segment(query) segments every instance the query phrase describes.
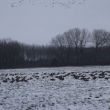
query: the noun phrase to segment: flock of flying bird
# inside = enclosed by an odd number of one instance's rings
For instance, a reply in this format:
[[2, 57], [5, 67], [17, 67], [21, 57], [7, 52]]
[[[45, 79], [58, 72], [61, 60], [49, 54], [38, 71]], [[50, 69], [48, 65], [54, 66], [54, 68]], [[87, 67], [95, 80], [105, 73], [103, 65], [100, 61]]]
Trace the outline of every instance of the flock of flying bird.
[[46, 7], [50, 6], [53, 7], [58, 6], [62, 6], [68, 8], [70, 8], [72, 5], [77, 4], [81, 4], [87, 0], [12, 0], [11, 3], [11, 7], [16, 7], [21, 5], [25, 3], [25, 2], [29, 2], [30, 4], [35, 5], [40, 4]]

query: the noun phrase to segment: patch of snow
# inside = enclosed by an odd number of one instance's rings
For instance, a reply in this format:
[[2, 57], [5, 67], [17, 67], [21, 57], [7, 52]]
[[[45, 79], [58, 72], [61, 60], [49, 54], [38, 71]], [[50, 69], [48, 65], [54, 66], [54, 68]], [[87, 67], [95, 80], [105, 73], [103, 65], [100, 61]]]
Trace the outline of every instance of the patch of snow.
[[101, 66], [97, 66], [95, 67], [69, 67], [49, 68], [44, 68], [24, 69], [18, 69], [0, 70], [0, 110], [110, 110], [110, 67], [108, 66], [103, 67]]

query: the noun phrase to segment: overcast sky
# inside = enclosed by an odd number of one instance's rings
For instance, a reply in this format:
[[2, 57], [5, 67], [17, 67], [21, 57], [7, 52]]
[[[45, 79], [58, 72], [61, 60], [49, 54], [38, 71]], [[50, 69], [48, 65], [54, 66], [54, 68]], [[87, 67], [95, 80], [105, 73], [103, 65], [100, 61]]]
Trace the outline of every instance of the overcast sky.
[[[83, 4], [79, 4], [77, 3], [71, 6], [67, 7], [59, 5], [55, 5], [54, 7], [50, 6], [47, 4], [39, 4], [35, 3], [33, 6], [32, 3], [24, 2], [21, 4], [16, 5], [16, 7], [11, 7], [10, 4], [11, 4], [13, 0], [0, 0], [0, 38], [9, 38], [23, 42], [31, 44], [48, 44], [52, 37], [53, 37], [60, 33], [62, 33], [67, 30], [75, 27], [84, 28], [91, 30], [99, 28], [105, 29], [109, 31], [110, 31], [110, 0], [86, 0]], [[25, 0], [27, 1], [29, 0]]]

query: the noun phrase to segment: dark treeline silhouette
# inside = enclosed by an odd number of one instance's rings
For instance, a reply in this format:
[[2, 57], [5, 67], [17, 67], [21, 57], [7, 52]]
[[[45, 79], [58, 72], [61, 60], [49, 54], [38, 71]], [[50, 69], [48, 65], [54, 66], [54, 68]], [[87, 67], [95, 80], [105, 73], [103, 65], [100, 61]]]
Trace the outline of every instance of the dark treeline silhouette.
[[90, 32], [85, 29], [73, 28], [75, 29], [70, 29], [69, 31], [65, 32], [62, 34], [58, 35], [52, 39], [50, 44], [48, 45], [43, 46], [35, 45], [29, 45], [21, 43], [16, 41], [4, 39], [2, 40], [0, 40], [0, 69], [7, 68], [15, 68], [34, 67], [43, 67], [62, 66], [73, 66], [92, 65], [110, 65], [110, 32], [108, 32], [104, 30], [101, 29], [95, 30], [92, 32]]

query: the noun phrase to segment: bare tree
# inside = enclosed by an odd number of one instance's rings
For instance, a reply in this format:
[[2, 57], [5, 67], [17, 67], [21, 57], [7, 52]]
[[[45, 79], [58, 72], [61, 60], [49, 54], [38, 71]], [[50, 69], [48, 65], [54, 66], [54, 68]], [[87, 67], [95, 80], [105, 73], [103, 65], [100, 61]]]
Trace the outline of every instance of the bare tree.
[[102, 52], [103, 48], [107, 46], [108, 38], [108, 32], [104, 30], [100, 29], [96, 30], [95, 29], [92, 33], [93, 41], [94, 47], [95, 45], [95, 53], [94, 51], [95, 57], [94, 56], [95, 60], [95, 63], [98, 64], [99, 64], [101, 59], [103, 58], [101, 58], [103, 51]]
[[64, 47], [65, 45], [65, 40], [63, 34], [61, 36], [60, 34], [58, 35], [54, 38], [52, 39], [51, 43], [53, 46], [60, 47]]
[[66, 39], [67, 45], [75, 48], [81, 48], [86, 46], [87, 39], [88, 33], [88, 31], [84, 29], [83, 30], [77, 29], [79, 28], [75, 28], [70, 30], [69, 31], [64, 33]]
[[[61, 50], [59, 51], [60, 55], [65, 55], [64, 58], [66, 55], [66, 58], [72, 57], [77, 57], [75, 58], [77, 63], [79, 59], [79, 56], [80, 58], [83, 52], [83, 49], [86, 45], [87, 40], [88, 32], [87, 30], [83, 29], [82, 30], [78, 28], [73, 28], [75, 29], [72, 29], [66, 32], [61, 35], [57, 35], [56, 37], [52, 39], [52, 45], [54, 45], [56, 47], [64, 47], [59, 49]], [[65, 50], [66, 47], [68, 49], [66, 50], [67, 52], [66, 54], [62, 54]], [[73, 55], [74, 53], [74, 56]]]
[[79, 64], [80, 60], [80, 56], [81, 57], [83, 53], [83, 49], [86, 45], [88, 33], [88, 31], [84, 29], [83, 30], [77, 29], [79, 28], [75, 28], [73, 29], [68, 31], [68, 32], [70, 35], [72, 43], [73, 48], [75, 48], [76, 60], [76, 64]]
[[107, 47], [110, 47], [110, 32], [107, 32], [106, 44]]
[[108, 32], [104, 30], [100, 30], [102, 29], [98, 30], [94, 30], [92, 34], [93, 38], [93, 42], [95, 46], [96, 50], [97, 49], [106, 45], [108, 41]]
[[72, 40], [71, 34], [69, 32], [65, 32], [64, 34], [65, 42], [66, 46], [69, 47], [74, 47], [74, 44]]

